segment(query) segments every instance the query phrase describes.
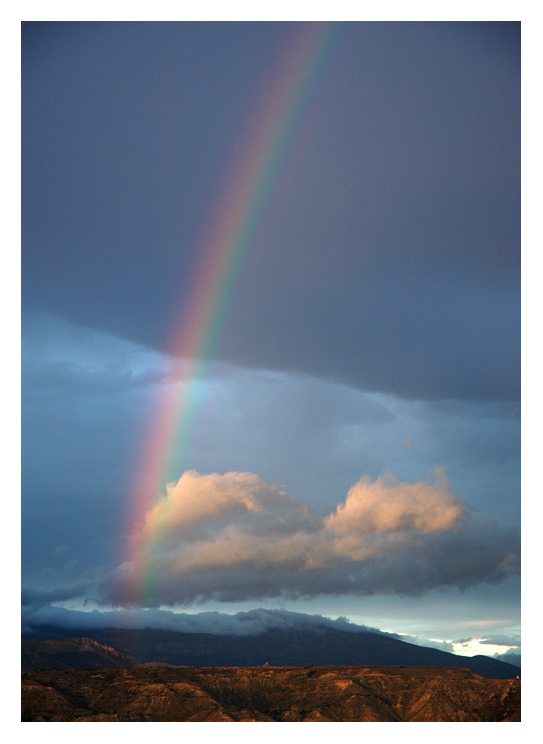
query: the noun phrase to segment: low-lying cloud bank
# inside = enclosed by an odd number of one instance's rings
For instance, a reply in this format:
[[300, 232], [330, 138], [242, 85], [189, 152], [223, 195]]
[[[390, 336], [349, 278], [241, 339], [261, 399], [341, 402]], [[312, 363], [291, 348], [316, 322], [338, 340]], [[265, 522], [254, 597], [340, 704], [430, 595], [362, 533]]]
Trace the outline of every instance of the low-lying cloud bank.
[[194, 614], [152, 609], [144, 610], [126, 609], [107, 611], [88, 611], [73, 610], [49, 605], [28, 605], [23, 608], [22, 617], [22, 631], [26, 636], [51, 628], [59, 628], [77, 631], [107, 628], [149, 628], [189, 633], [208, 633], [216, 635], [255, 636], [270, 630], [300, 630], [318, 627], [330, 627], [350, 632], [370, 631], [381, 634], [379, 629], [353, 624], [344, 618], [332, 619], [318, 615], [310, 615], [290, 611], [265, 609], [261, 608], [232, 615], [213, 611]]
[[[74, 610], [42, 603], [36, 595], [35, 602], [27, 602], [22, 608], [22, 635], [31, 637], [37, 634], [55, 634], [56, 629], [76, 634], [108, 628], [131, 629], [147, 628], [188, 633], [200, 633], [230, 636], [256, 636], [272, 630], [297, 631], [325, 627], [352, 633], [365, 632], [376, 633], [421, 646], [434, 648], [456, 654], [456, 641], [438, 641], [416, 636], [386, 632], [374, 627], [352, 623], [344, 617], [333, 619], [315, 614], [311, 615], [291, 611], [260, 608], [231, 615], [214, 611], [192, 614], [154, 609], [141, 610], [127, 609], [104, 611], [95, 610], [89, 611]], [[515, 645], [513, 649], [503, 654], [486, 654], [497, 659], [521, 666], [520, 647], [520, 637], [501, 640], [505, 644]], [[32, 596], [29, 591], [27, 601]]]
[[122, 564], [115, 575], [102, 583], [98, 599], [116, 606], [139, 605], [149, 607], [182, 605], [205, 600], [236, 601], [278, 597], [293, 598], [348, 594], [390, 594], [417, 595], [436, 588], [465, 588], [481, 582], [497, 582], [519, 569], [519, 533], [481, 522], [465, 502], [449, 490], [444, 472], [436, 470], [433, 482], [404, 483], [388, 473], [373, 480], [365, 476], [350, 488], [344, 501], [322, 519], [278, 485], [266, 482], [253, 473], [202, 474], [187, 470], [176, 483], [169, 484], [165, 495], [149, 510], [134, 537], [137, 548], [132, 559]]

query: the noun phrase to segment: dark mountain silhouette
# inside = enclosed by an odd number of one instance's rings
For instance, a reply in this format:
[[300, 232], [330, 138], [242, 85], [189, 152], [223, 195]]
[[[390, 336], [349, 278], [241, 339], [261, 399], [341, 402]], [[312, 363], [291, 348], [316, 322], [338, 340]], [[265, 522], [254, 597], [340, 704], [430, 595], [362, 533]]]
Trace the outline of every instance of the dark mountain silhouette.
[[[274, 629], [250, 636], [217, 635], [206, 633], [188, 633], [147, 628], [138, 630], [112, 628], [84, 630], [86, 637], [145, 662], [202, 667], [243, 667], [264, 665], [285, 666], [333, 665], [455, 667], [468, 669], [486, 678], [511, 679], [520, 674], [520, 668], [486, 656], [462, 657], [443, 651], [411, 644], [382, 634], [364, 631], [351, 632], [323, 626], [286, 630]], [[81, 654], [68, 663], [69, 654], [61, 657], [62, 663], [83, 669], [86, 665], [85, 659], [90, 659], [87, 666], [96, 668], [94, 660]], [[39, 639], [63, 638], [74, 632], [57, 628], [42, 629]], [[37, 658], [28, 656], [29, 651], [45, 653], [36, 643], [38, 639], [34, 636], [34, 646], [29, 646], [29, 641], [22, 642], [32, 666], [26, 666], [23, 659], [23, 668], [36, 668]], [[45, 668], [56, 668], [44, 663], [46, 659], [41, 657]], [[103, 667], [121, 665], [104, 662]], [[128, 657], [124, 666], [133, 666]], [[107, 659], [101, 651], [98, 657]]]
[[70, 638], [66, 639], [38, 640], [22, 639], [21, 662], [22, 669], [87, 669], [131, 667], [140, 662], [135, 656], [89, 638]]

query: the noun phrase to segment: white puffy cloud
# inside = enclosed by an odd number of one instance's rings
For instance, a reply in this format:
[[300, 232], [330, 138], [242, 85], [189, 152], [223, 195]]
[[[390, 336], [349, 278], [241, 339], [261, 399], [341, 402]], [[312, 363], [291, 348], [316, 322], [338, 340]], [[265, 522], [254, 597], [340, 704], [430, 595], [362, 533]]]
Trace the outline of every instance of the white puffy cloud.
[[261, 527], [266, 533], [292, 531], [298, 528], [300, 520], [308, 524], [312, 521], [309, 509], [298, 501], [290, 497], [282, 486], [264, 481], [255, 474], [230, 472], [223, 475], [215, 473], [202, 475], [193, 470], [185, 472], [177, 482], [168, 484], [165, 495], [147, 513], [141, 539], [146, 543], [159, 534], [162, 540], [180, 538], [190, 542], [203, 533], [235, 525], [253, 532]]
[[459, 498], [448, 492], [444, 475], [440, 473], [437, 483], [401, 483], [389, 474], [374, 481], [364, 477], [349, 490], [346, 500], [322, 520], [318, 520], [304, 504], [288, 495], [282, 486], [265, 482], [253, 473], [200, 474], [195, 471], [186, 471], [176, 483], [168, 484], [165, 496], [147, 513], [142, 537], [143, 551], [153, 540], [160, 551], [160, 540], [165, 548], [163, 556], [171, 571], [180, 574], [195, 571], [224, 569], [236, 566], [248, 566], [256, 570], [279, 567], [295, 571], [308, 571], [334, 567], [340, 560], [361, 561], [383, 549], [382, 542], [368, 536], [412, 531], [424, 533], [453, 529], [460, 521], [465, 506]]
[[460, 499], [449, 492], [443, 471], [437, 470], [435, 484], [422, 482], [412, 483], [403, 483], [389, 473], [374, 480], [368, 477], [363, 477], [349, 490], [345, 502], [337, 507], [324, 521], [325, 528], [337, 534], [370, 533], [388, 533], [411, 529], [422, 532], [429, 532], [449, 530], [458, 524], [464, 513], [466, 505]]
[[[503, 533], [490, 525], [474, 524], [468, 505], [450, 491], [443, 471], [437, 470], [433, 482], [404, 483], [388, 473], [374, 480], [364, 476], [349, 489], [346, 499], [324, 518], [318, 518], [306, 505], [288, 494], [282, 486], [266, 482], [253, 473], [202, 474], [187, 470], [176, 483], [169, 484], [165, 494], [148, 512], [140, 537], [140, 548], [131, 561], [124, 563], [113, 582], [103, 590], [122, 602], [143, 602], [151, 605], [185, 603], [200, 599], [235, 600], [276, 596], [314, 596], [327, 594], [393, 592], [414, 595], [436, 587], [466, 586], [482, 581], [497, 581], [516, 568], [509, 557], [519, 551], [514, 532]], [[137, 594], [140, 586], [145, 586], [145, 593]]]

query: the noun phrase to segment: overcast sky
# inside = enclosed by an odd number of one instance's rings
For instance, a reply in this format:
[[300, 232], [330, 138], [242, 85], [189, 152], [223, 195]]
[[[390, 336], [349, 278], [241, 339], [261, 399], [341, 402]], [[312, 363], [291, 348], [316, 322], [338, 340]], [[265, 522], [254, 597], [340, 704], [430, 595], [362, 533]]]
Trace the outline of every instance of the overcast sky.
[[[23, 372], [22, 566], [25, 606], [34, 614], [59, 607], [175, 608], [184, 613], [204, 610], [234, 613], [262, 607], [348, 618], [363, 625], [444, 641], [499, 637], [504, 650], [520, 642], [520, 23], [345, 23], [322, 28], [294, 23], [24, 23], [22, 35], [22, 180]], [[184, 444], [174, 446], [157, 493], [151, 493], [141, 521], [134, 521], [134, 486], [153, 413], [165, 386], [195, 386], [177, 370], [174, 382], [164, 382], [172, 364], [173, 337], [191, 322], [192, 300], [222, 201], [237, 194], [232, 175], [252, 130], [264, 126], [292, 56], [315, 32], [322, 33], [308, 82], [295, 89], [279, 150], [235, 270], [225, 284], [210, 361], [197, 385], [198, 398]]]

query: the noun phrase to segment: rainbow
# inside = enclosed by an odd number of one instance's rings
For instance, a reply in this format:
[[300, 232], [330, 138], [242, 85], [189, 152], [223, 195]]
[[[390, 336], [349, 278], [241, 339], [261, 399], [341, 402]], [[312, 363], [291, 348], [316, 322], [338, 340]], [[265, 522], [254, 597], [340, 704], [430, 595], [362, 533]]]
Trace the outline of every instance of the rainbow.
[[168, 380], [162, 385], [146, 430], [143, 451], [139, 458], [135, 483], [130, 495], [127, 561], [136, 567], [130, 588], [125, 588], [127, 597], [143, 604], [152, 579], [149, 572], [149, 557], [161, 540], [161, 535], [155, 534], [143, 546], [137, 539], [146, 514], [165, 485], [164, 480], [172, 453], [185, 452], [201, 389], [200, 382], [215, 348], [235, 281], [278, 170], [284, 162], [286, 152], [329, 57], [338, 34], [339, 23], [309, 22], [289, 25], [293, 33], [288, 47], [264, 88], [260, 105], [256, 107], [257, 115], [233, 160], [234, 164], [226, 180], [209, 236], [204, 241], [190, 296], [183, 303], [184, 310], [176, 319], [170, 353], [174, 363]]

